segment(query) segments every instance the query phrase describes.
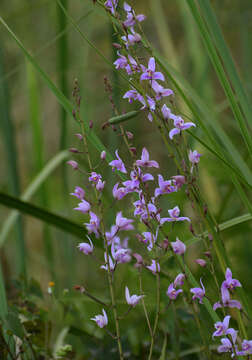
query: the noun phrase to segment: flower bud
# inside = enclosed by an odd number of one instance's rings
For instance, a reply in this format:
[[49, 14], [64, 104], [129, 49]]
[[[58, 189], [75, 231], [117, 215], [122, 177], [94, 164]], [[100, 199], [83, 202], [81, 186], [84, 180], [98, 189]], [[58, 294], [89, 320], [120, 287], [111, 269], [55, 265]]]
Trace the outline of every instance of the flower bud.
[[72, 160], [68, 161], [67, 164], [71, 166], [74, 170], [77, 170], [78, 168], [78, 163], [76, 161]]
[[106, 151], [102, 151], [100, 157], [102, 160], [105, 160], [106, 156]]

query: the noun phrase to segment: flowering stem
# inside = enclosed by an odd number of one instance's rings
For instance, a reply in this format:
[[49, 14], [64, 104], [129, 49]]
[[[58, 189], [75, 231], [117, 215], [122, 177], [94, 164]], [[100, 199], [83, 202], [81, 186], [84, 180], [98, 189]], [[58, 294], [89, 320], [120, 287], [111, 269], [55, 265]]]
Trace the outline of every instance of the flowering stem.
[[158, 272], [156, 273], [157, 291], [157, 298], [156, 303], [157, 305], [156, 310], [156, 314], [153, 331], [152, 333], [150, 349], [149, 353], [148, 360], [151, 360], [152, 356], [154, 343], [155, 335], [157, 328], [159, 318], [160, 310], [160, 277]]

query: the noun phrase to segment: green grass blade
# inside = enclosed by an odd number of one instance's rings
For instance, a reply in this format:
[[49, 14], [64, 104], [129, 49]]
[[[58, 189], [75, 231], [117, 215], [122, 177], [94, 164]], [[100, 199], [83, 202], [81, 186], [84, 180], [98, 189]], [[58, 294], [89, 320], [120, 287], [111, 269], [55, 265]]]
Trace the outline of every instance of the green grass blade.
[[76, 223], [71, 221], [66, 218], [45, 210], [39, 207], [4, 193], [0, 192], [0, 203], [5, 206], [17, 210], [23, 214], [29, 215], [37, 219], [55, 227], [78, 238], [83, 239], [87, 233], [87, 231], [84, 227], [79, 225]]
[[4, 280], [2, 272], [2, 268], [1, 263], [0, 261], [0, 318], [3, 319], [7, 315], [8, 311], [7, 301], [5, 289]]
[[198, 0], [199, 5], [209, 30], [215, 42], [215, 45], [226, 69], [228, 75], [238, 99], [240, 105], [245, 115], [248, 122], [252, 129], [252, 108], [245, 90], [237, 70], [233, 59], [229, 49], [226, 43], [216, 17], [209, 0]]
[[[33, 195], [38, 191], [47, 179], [57, 167], [69, 157], [69, 154], [66, 150], [61, 152], [52, 158], [45, 166], [41, 171], [34, 179], [32, 182], [21, 196], [21, 200], [26, 201], [30, 200]], [[11, 229], [15, 223], [18, 216], [18, 212], [12, 212], [7, 219], [3, 225], [0, 235], [0, 248], [3, 246]]]
[[[10, 114], [9, 105], [9, 98], [8, 91], [6, 83], [0, 83], [0, 107], [1, 111], [0, 120], [0, 124], [2, 132], [2, 137], [5, 144], [6, 153], [7, 157], [6, 161], [9, 181], [8, 182], [10, 192], [16, 196], [19, 196], [20, 192], [20, 187], [18, 169], [17, 165], [18, 163], [18, 153], [16, 148], [15, 137], [15, 131]], [[16, 256], [17, 266], [18, 272], [26, 278], [26, 248], [25, 243], [23, 226], [23, 222], [20, 216], [16, 217], [16, 231], [17, 247]], [[0, 50], [0, 78], [4, 72], [3, 64], [2, 47]]]
[[234, 93], [227, 77], [221, 61], [214, 46], [214, 42], [213, 42], [206, 26], [200, 14], [195, 1], [193, 0], [187, 0], [187, 3], [198, 27], [201, 35], [203, 39], [204, 44], [208, 52], [210, 58], [217, 74], [220, 82], [227, 97], [229, 101], [231, 110], [232, 110], [235, 118], [238, 123], [245, 143], [248, 149], [250, 155], [252, 156], [252, 139], [247, 128], [247, 124], [245, 120], [237, 103]]

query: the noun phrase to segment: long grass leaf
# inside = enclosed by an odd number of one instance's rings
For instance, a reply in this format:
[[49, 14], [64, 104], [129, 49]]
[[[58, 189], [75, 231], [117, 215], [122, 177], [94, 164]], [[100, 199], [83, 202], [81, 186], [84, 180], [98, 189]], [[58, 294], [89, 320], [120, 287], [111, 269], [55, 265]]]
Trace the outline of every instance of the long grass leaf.
[[2, 267], [0, 262], [0, 318], [4, 319], [8, 312], [7, 299], [5, 289], [5, 285], [3, 276], [2, 271]]

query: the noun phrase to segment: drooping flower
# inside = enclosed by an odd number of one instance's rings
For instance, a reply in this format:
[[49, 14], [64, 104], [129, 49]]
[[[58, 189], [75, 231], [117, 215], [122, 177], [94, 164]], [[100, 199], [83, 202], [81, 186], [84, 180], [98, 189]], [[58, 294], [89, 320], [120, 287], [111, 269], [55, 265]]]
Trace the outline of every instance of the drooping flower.
[[91, 207], [90, 203], [83, 199], [82, 200], [78, 205], [79, 206], [73, 209], [81, 212], [85, 214], [86, 213], [88, 213]]
[[125, 295], [127, 303], [128, 304], [133, 307], [135, 307], [144, 296], [145, 295], [136, 296], [138, 295], [132, 295], [130, 296], [129, 290], [127, 286], [125, 288]]
[[155, 96], [156, 100], [161, 100], [163, 97], [167, 97], [174, 94], [174, 92], [170, 89], [165, 89], [164, 87], [157, 83], [157, 81], [153, 80], [152, 83], [152, 87], [155, 92]]
[[159, 80], [163, 81], [165, 80], [164, 75], [160, 72], [156, 72], [155, 69], [156, 65], [155, 64], [155, 58], [153, 57], [152, 56], [149, 60], [148, 64], [148, 68], [144, 68], [144, 72], [142, 74], [140, 78], [141, 81], [146, 80]]
[[90, 217], [90, 221], [89, 223], [85, 223], [87, 229], [89, 234], [92, 233], [94, 233], [98, 239], [99, 235], [99, 230], [98, 232], [100, 225], [100, 220], [98, 216], [94, 213], [91, 210], [89, 213]]
[[183, 273], [179, 273], [181, 274], [178, 274], [174, 281], [174, 286], [175, 288], [179, 286], [182, 286], [184, 283], [185, 275]]
[[131, 103], [134, 101], [132, 100], [137, 100], [141, 102], [143, 101], [141, 100], [145, 101], [144, 100], [143, 96], [138, 93], [135, 89], [132, 89], [128, 91], [124, 94], [123, 98], [126, 99], [128, 99], [129, 103]]
[[159, 168], [159, 164], [157, 162], [153, 160], [149, 160], [149, 154], [146, 148], [143, 148], [141, 158], [141, 160], [136, 160], [136, 165], [142, 167], [152, 167]]
[[78, 246], [79, 250], [85, 254], [86, 255], [88, 255], [92, 253], [94, 248], [93, 244], [90, 238], [88, 236], [89, 244], [87, 243], [80, 243]]
[[68, 162], [67, 160], [67, 164], [71, 166], [74, 170], [76, 170], [80, 167], [78, 167], [78, 163], [77, 162], [73, 160], [69, 160]]
[[173, 250], [175, 254], [182, 255], [185, 253], [186, 249], [186, 245], [180, 240], [178, 239], [180, 238], [176, 237], [176, 242], [171, 242], [171, 245]]
[[81, 188], [82, 187], [76, 186], [74, 192], [69, 194], [73, 196], [74, 196], [81, 200], [83, 200], [85, 195], [85, 191]]
[[160, 195], [171, 193], [177, 191], [177, 187], [176, 186], [172, 180], [164, 180], [162, 175], [159, 174], [158, 177], [159, 188], [156, 188], [155, 191], [155, 197], [159, 196]]
[[168, 120], [168, 118], [169, 120], [172, 114], [170, 108], [169, 109], [165, 103], [162, 107], [162, 109], [161, 109], [164, 119]]
[[176, 290], [173, 283], [171, 283], [168, 288], [166, 294], [171, 300], [175, 300], [179, 294], [183, 292], [183, 290], [182, 289]]
[[131, 251], [130, 249], [119, 247], [121, 248], [116, 249], [115, 247], [115, 243], [113, 241], [111, 248], [111, 252], [114, 260], [118, 263], [127, 263], [131, 261]]
[[101, 328], [105, 327], [108, 323], [108, 320], [107, 315], [104, 309], [102, 309], [103, 315], [97, 315], [93, 318], [90, 319], [94, 321], [95, 321], [97, 325]]
[[196, 263], [202, 267], [205, 267], [207, 263], [206, 262], [204, 259], [199, 259], [201, 258], [197, 259], [196, 258], [195, 263]]
[[169, 116], [173, 119], [174, 123], [174, 128], [170, 130], [169, 135], [170, 139], [173, 139], [174, 135], [181, 134], [179, 133], [183, 130], [185, 130], [193, 126], [193, 127], [197, 126], [192, 122], [190, 122], [184, 123], [184, 121], [180, 116], [172, 115], [173, 116]]
[[172, 179], [174, 180], [175, 186], [178, 188], [176, 189], [180, 189], [185, 183], [185, 176], [181, 175], [175, 175], [177, 176], [172, 176]]
[[222, 346], [221, 344], [217, 349], [218, 352], [220, 353], [231, 352], [232, 354], [231, 356], [233, 357], [233, 344], [234, 344], [236, 343], [237, 335], [237, 331], [235, 331], [231, 333], [232, 343], [228, 338], [225, 338], [221, 339]]
[[112, 171], [115, 168], [123, 173], [127, 173], [125, 166], [123, 162], [119, 156], [118, 154], [118, 150], [115, 151], [115, 152], [117, 159], [118, 160], [114, 160], [109, 163], [110, 166], [112, 166]]
[[200, 157], [203, 155], [199, 153], [198, 154], [197, 150], [192, 151], [191, 149], [189, 152], [189, 159], [192, 164], [196, 164], [199, 163], [200, 159]]
[[221, 291], [222, 301], [220, 302], [221, 301], [216, 302], [213, 306], [214, 311], [215, 310], [224, 306], [224, 307], [237, 308], [240, 310], [242, 307], [240, 302], [236, 300], [234, 300], [230, 298], [230, 294], [227, 288], [223, 287], [221, 287]]
[[194, 294], [193, 295], [192, 300], [194, 300], [198, 299], [200, 304], [201, 304], [204, 302], [202, 301], [205, 295], [205, 289], [201, 279], [200, 280], [200, 281], [202, 288], [192, 288], [191, 287], [190, 292]]
[[127, 188], [123, 187], [118, 188], [119, 184], [120, 183], [116, 183], [113, 188], [112, 193], [113, 193], [113, 197], [118, 200], [121, 200], [124, 196], [128, 194], [128, 192]]
[[106, 0], [106, 3], [105, 1], [104, 5], [113, 15], [115, 15], [115, 12], [118, 4], [118, 0]]
[[134, 228], [135, 227], [131, 224], [135, 221], [134, 220], [126, 218], [125, 219], [122, 215], [122, 212], [118, 212], [116, 218], [116, 226], [117, 226], [119, 230], [133, 230]]
[[160, 266], [158, 262], [154, 260], [153, 259], [151, 265], [145, 267], [148, 269], [154, 274], [157, 274], [155, 273], [160, 272]]
[[178, 206], [177, 206], [172, 209], [168, 210], [168, 212], [170, 216], [169, 218], [161, 218], [160, 223], [162, 225], [166, 222], [173, 222], [182, 221], [186, 221], [190, 222], [191, 220], [187, 217], [179, 217], [180, 211], [180, 210]]
[[118, 71], [118, 69], [121, 69], [126, 68], [128, 65], [128, 60], [126, 56], [120, 54], [119, 50], [117, 53], [118, 57], [119, 56], [117, 60], [113, 63]]

